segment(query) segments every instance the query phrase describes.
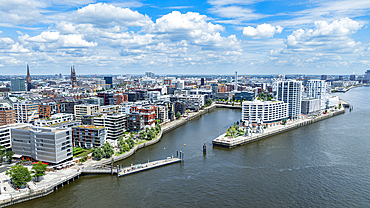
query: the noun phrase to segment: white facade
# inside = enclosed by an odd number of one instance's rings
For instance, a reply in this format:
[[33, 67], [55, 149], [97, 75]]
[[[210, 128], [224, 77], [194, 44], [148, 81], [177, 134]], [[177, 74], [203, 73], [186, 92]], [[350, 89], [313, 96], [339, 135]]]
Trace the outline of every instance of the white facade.
[[30, 124], [25, 124], [21, 123], [23, 124], [14, 124], [4, 125], [0, 126], [0, 146], [4, 146], [6, 149], [10, 149], [11, 147], [11, 129], [14, 128], [19, 128], [23, 127], [30, 126]]
[[328, 90], [329, 88], [327, 82], [326, 82], [323, 80], [308, 80], [306, 86], [306, 94], [307, 98], [319, 99], [320, 101], [320, 108], [321, 110], [325, 109], [326, 105], [326, 99], [328, 95]]
[[49, 126], [54, 124], [58, 124], [60, 123], [73, 121], [74, 117], [74, 114], [59, 113], [57, 114], [51, 115], [49, 119], [39, 119], [35, 121], [35, 126], [41, 127], [44, 126]]
[[126, 115], [124, 114], [106, 114], [100, 116], [94, 117], [94, 125], [99, 126], [101, 126], [105, 127], [107, 134], [106, 138], [108, 139], [115, 140], [124, 135], [124, 133], [126, 130]]
[[257, 123], [257, 119], [262, 118], [263, 123], [269, 123], [278, 122], [289, 117], [288, 106], [290, 105], [281, 101], [262, 101], [256, 100], [258, 101], [244, 101], [242, 104], [242, 121], [246, 122], [250, 120], [253, 123]]
[[326, 103], [329, 108], [332, 107], [338, 107], [339, 103], [339, 97], [337, 96], [330, 96], [332, 97], [328, 97]]
[[179, 79], [178, 78], [176, 85], [176, 89], [184, 89], [184, 81]]
[[[321, 110], [321, 104], [323, 102], [319, 99], [304, 99], [302, 100], [301, 113], [304, 114], [309, 114], [317, 112]], [[326, 98], [324, 101], [325, 104], [326, 100]]]
[[98, 105], [88, 104], [82, 104], [80, 105], [75, 105], [74, 107], [74, 111], [75, 117], [77, 121], [81, 121], [83, 115], [92, 115], [99, 112], [99, 107]]
[[62, 129], [39, 127], [22, 127], [24, 128], [12, 129], [11, 128], [12, 147], [12, 151], [16, 154], [32, 158], [38, 161], [42, 161], [57, 164], [73, 157], [72, 144], [72, 133], [71, 128], [66, 129]]
[[278, 81], [273, 84], [277, 85], [275, 86], [276, 92], [276, 99], [280, 101], [282, 101], [289, 104], [289, 117], [293, 119], [295, 119], [299, 117], [301, 113], [301, 109], [302, 89], [302, 81], [288, 80], [286, 81]]

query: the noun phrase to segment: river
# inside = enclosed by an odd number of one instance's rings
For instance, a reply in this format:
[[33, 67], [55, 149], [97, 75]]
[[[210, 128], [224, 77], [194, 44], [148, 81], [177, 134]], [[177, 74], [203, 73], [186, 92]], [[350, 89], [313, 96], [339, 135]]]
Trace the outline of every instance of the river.
[[[231, 149], [212, 147], [211, 141], [241, 117], [241, 110], [217, 109], [165, 134], [160, 142], [140, 150], [131, 157], [117, 164], [125, 166], [160, 159], [176, 154], [177, 149], [185, 152], [185, 162], [170, 165], [120, 178], [108, 175], [95, 175], [83, 176], [45, 197], [15, 205], [14, 207], [175, 207], [341, 207], [370, 207], [370, 112], [369, 108], [370, 98], [370, 87], [359, 87], [351, 90], [344, 94], [336, 94], [354, 106], [354, 110], [338, 116], [250, 144]], [[202, 149], [203, 143], [207, 143], [207, 154], [203, 155]]]

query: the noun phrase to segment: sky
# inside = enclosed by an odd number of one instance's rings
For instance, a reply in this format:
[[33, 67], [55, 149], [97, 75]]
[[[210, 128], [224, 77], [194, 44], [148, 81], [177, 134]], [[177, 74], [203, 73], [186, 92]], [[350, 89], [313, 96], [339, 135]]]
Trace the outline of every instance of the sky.
[[360, 75], [370, 68], [370, 0], [327, 0], [323, 1], [311, 0], [196, 0], [168, 1], [158, 0], [106, 1], [81, 0], [0, 0], [0, 75], [24, 75], [29, 63], [31, 74], [44, 75], [60, 73], [68, 75], [72, 64], [76, 67], [76, 74], [142, 74], [149, 71], [159, 74], [233, 74], [236, 70], [240, 74], [321, 74], [338, 75], [355, 74]]

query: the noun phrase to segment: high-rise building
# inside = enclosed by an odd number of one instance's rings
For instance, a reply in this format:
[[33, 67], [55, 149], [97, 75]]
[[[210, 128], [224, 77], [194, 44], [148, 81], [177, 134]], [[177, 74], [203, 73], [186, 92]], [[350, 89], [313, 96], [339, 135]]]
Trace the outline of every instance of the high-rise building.
[[17, 78], [15, 79], [11, 79], [11, 86], [10, 91], [26, 91], [25, 82], [25, 81], [26, 80]]
[[306, 94], [307, 98], [312, 98], [321, 100], [320, 101], [320, 108], [321, 110], [325, 109], [326, 105], [326, 98], [328, 95], [328, 83], [323, 80], [307, 80], [306, 87]]
[[288, 80], [284, 81], [277, 81], [275, 84], [277, 85], [275, 89], [276, 89], [276, 96], [277, 100], [282, 101], [289, 104], [289, 117], [292, 119], [300, 118], [299, 117], [301, 113], [302, 82], [300, 81], [291, 80]]
[[152, 72], [145, 72], [145, 76], [150, 77], [148, 78], [153, 78], [154, 77], [154, 73]]
[[365, 72], [365, 76], [364, 79], [365, 77], [364, 81], [365, 79], [367, 84], [368, 83], [370, 82], [370, 70], [368, 70]]
[[77, 87], [77, 81], [75, 69], [74, 65], [72, 66], [71, 67], [71, 75], [70, 79], [71, 81], [72, 87]]
[[234, 90], [237, 91], [238, 89], [238, 80], [237, 71], [235, 71], [235, 86]]
[[201, 85], [202, 87], [205, 83], [205, 79], [203, 78], [201, 78]]
[[126, 130], [126, 115], [124, 114], [98, 114], [100, 115], [94, 117], [93, 119], [94, 125], [99, 126], [105, 127], [106, 129], [107, 134], [106, 139], [115, 140], [124, 135], [124, 133]]
[[113, 79], [110, 75], [109, 77], [104, 77], [105, 83], [107, 86], [108, 84], [111, 89], [113, 86]]
[[352, 74], [354, 75], [350, 75], [350, 81], [356, 81], [356, 75]]
[[321, 80], [327, 80], [327, 75], [321, 75]]

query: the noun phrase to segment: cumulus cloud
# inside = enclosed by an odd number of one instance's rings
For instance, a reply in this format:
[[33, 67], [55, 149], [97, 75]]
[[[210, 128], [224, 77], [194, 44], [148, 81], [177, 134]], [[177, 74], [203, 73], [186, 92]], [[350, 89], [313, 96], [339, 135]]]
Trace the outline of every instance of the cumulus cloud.
[[277, 33], [281, 33], [283, 29], [282, 27], [278, 26], [273, 26], [269, 24], [264, 23], [264, 24], [259, 25], [255, 28], [251, 27], [252, 26], [244, 27], [243, 32], [243, 36], [251, 37], [254, 39], [267, 38], [271, 38]]
[[338, 53], [341, 50], [351, 49], [350, 50], [358, 44], [350, 38], [351, 34], [355, 33], [363, 26], [359, 23], [349, 18], [343, 18], [339, 20], [336, 20], [330, 23], [326, 21], [315, 21], [315, 29], [305, 29], [307, 30], [299, 29], [290, 34], [285, 42], [288, 48], [297, 50], [306, 51], [314, 51], [318, 49], [324, 50], [329, 49], [331, 50], [336, 49]]
[[77, 10], [74, 17], [73, 16], [73, 21], [80, 23], [87, 23], [99, 26], [100, 27], [107, 27], [116, 25], [131, 26], [145, 26], [152, 23], [151, 19], [146, 15], [141, 14], [137, 11], [133, 11], [128, 8], [117, 7], [110, 4], [102, 3], [98, 3], [96, 4], [91, 4], [87, 6]]

